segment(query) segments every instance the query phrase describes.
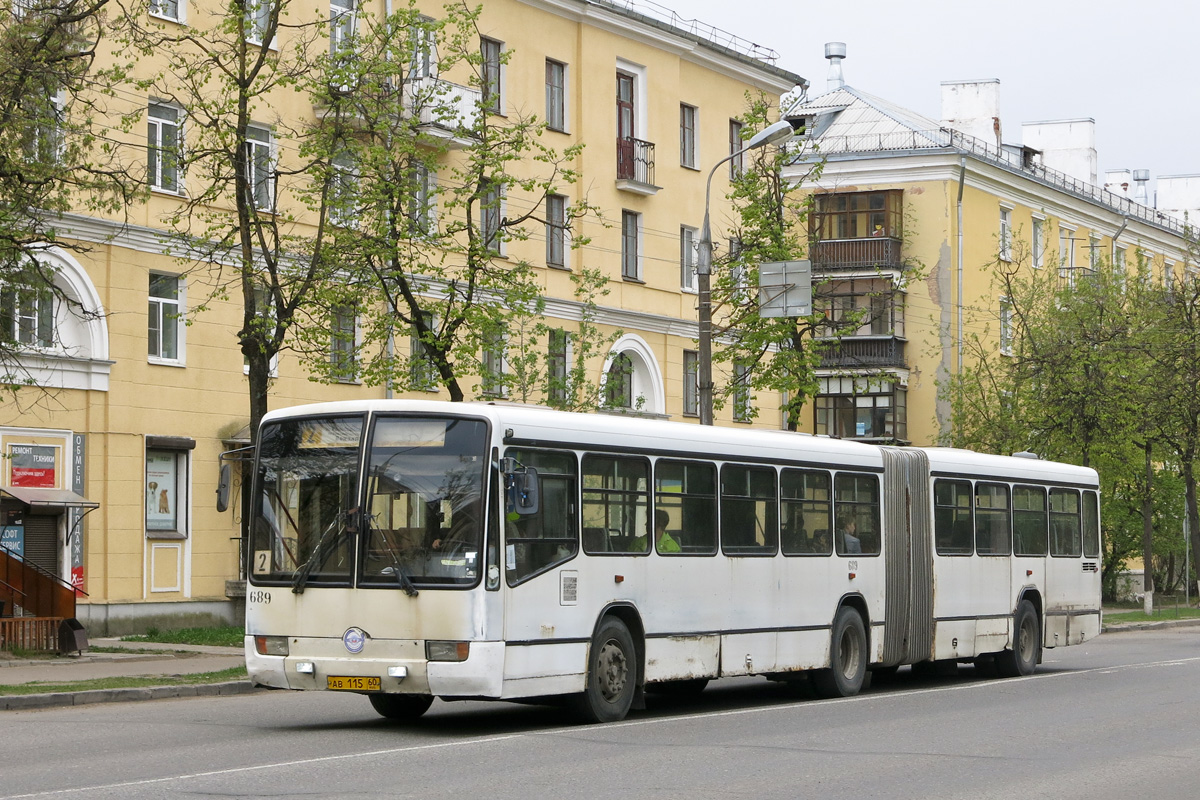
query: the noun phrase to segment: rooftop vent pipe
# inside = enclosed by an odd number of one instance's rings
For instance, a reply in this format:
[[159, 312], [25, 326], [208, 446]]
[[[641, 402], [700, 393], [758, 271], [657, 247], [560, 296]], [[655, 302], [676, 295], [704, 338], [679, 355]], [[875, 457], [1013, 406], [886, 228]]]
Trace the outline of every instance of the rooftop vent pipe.
[[1134, 201], [1143, 205], [1148, 205], [1148, 189], [1147, 185], [1150, 178], [1150, 172], [1146, 169], [1133, 170], [1132, 176], [1135, 183], [1135, 187], [1133, 197]]
[[846, 44], [842, 42], [827, 42], [825, 46], [825, 56], [830, 63], [827, 81], [827, 89], [831, 91], [842, 88], [845, 84], [842, 69], [842, 61], [846, 56]]

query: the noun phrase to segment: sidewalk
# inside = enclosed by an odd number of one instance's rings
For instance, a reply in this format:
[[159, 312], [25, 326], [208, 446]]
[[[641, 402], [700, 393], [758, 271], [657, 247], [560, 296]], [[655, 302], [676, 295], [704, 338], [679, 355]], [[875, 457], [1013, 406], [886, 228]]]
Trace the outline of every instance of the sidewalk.
[[[155, 652], [95, 652], [88, 650], [78, 657], [6, 659], [0, 654], [0, 685], [15, 685], [36, 682], [73, 682], [115, 677], [165, 677], [218, 671], [245, 665], [242, 648], [132, 642], [124, 642], [117, 639], [102, 638], [90, 640], [90, 646]], [[178, 697], [243, 694], [262, 690], [244, 680], [221, 683], [95, 690], [18, 695], [0, 695], [0, 711]]]

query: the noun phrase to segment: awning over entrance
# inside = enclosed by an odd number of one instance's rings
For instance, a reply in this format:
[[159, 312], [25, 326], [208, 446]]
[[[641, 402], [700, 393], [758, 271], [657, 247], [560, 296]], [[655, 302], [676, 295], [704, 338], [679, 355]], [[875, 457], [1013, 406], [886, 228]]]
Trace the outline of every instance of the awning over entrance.
[[4, 494], [14, 498], [35, 509], [74, 508], [95, 509], [99, 507], [99, 502], [91, 501], [72, 491], [59, 489], [20, 487], [0, 487], [0, 494]]

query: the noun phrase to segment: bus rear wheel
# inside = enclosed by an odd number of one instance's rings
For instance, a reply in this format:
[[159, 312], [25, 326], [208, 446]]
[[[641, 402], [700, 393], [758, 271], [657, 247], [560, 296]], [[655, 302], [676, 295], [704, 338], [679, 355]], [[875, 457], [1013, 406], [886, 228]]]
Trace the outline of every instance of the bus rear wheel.
[[1023, 598], [1018, 605], [1014, 617], [1014, 630], [1012, 647], [995, 655], [995, 668], [1000, 677], [1015, 677], [1031, 675], [1035, 670], [1040, 657], [1041, 645], [1041, 635], [1039, 619], [1035, 608], [1029, 600]]
[[598, 629], [589, 649], [585, 691], [575, 701], [576, 710], [585, 722], [614, 722], [625, 718], [632, 705], [638, 678], [638, 664], [633, 639], [626, 625], [615, 617], [606, 617]]
[[865, 626], [858, 612], [844, 605], [838, 612], [833, 625], [831, 643], [830, 668], [815, 671], [812, 676], [814, 685], [821, 697], [847, 697], [856, 695], [863, 687], [868, 659]]
[[431, 707], [434, 697], [427, 695], [393, 694], [370, 694], [368, 698], [375, 711], [385, 718], [404, 721], [417, 719]]

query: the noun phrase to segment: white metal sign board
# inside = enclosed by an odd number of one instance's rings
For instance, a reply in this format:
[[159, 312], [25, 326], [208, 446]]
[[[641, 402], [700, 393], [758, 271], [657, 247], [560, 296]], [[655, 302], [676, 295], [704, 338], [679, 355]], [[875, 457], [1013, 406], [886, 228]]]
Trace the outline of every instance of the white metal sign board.
[[791, 317], [804, 317], [812, 314], [812, 277], [811, 260], [799, 260], [797, 261], [765, 262], [759, 265], [759, 315], [766, 318]]

